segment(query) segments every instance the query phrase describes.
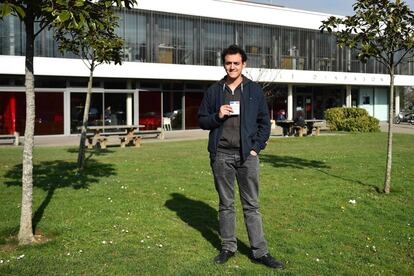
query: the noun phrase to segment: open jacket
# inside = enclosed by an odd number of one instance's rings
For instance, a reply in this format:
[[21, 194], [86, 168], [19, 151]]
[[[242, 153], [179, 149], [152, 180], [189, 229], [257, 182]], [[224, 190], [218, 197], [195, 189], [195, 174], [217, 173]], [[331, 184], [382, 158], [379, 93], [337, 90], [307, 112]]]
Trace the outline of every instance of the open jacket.
[[[267, 106], [263, 91], [258, 84], [243, 76], [243, 81], [241, 85], [240, 128], [240, 133], [241, 157], [244, 162], [250, 154], [250, 150], [254, 150], [258, 154], [265, 147], [270, 134], [270, 120]], [[222, 133], [224, 119], [220, 119], [218, 115], [220, 107], [224, 104], [225, 94], [225, 77], [223, 79], [209, 87], [205, 93], [198, 112], [198, 122], [200, 127], [206, 130], [210, 130], [209, 137], [208, 150], [210, 154], [210, 158], [214, 159], [217, 151], [217, 147]]]

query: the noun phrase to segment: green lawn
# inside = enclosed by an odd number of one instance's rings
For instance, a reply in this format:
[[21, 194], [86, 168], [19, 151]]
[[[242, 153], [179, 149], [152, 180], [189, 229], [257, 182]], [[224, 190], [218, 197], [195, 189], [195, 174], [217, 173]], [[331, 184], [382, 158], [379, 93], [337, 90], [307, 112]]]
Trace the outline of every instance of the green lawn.
[[239, 251], [226, 265], [215, 265], [212, 260], [220, 247], [217, 216], [217, 196], [210, 171], [206, 140], [162, 143], [146, 143], [140, 148], [127, 148], [111, 147], [105, 151], [87, 151], [87, 168], [82, 175], [76, 175], [75, 162], [77, 155], [76, 148], [54, 147], [35, 147], [34, 208], [34, 223], [36, 231], [51, 240], [31, 247], [16, 247], [13, 238], [18, 231], [21, 193], [21, 148], [0, 147], [0, 275], [221, 275], [225, 274], [250, 275], [286, 274], [295, 275], [414, 275], [414, 148], [412, 135], [394, 135], [394, 155], [391, 195], [382, 194], [386, 149], [386, 133], [376, 133], [279, 139], [271, 139], [266, 150], [261, 153], [261, 210], [270, 252], [287, 263], [285, 271], [274, 271], [249, 260], [249, 246], [239, 202], [237, 200]]

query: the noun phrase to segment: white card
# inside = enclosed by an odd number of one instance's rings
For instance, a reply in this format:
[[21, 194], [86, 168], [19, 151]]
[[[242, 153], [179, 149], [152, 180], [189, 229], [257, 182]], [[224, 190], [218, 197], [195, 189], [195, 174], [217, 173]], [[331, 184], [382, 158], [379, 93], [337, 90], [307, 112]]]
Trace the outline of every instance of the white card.
[[230, 101], [230, 105], [232, 109], [231, 115], [239, 115], [240, 113], [240, 101]]

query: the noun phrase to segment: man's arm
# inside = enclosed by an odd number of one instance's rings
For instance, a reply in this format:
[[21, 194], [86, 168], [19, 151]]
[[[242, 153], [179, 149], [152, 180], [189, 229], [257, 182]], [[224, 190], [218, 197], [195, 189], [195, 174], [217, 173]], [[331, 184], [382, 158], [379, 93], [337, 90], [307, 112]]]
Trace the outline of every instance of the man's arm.
[[224, 120], [220, 116], [220, 115], [224, 115], [220, 112], [222, 110], [213, 110], [214, 106], [212, 96], [211, 98], [211, 93], [210, 89], [205, 92], [205, 93], [202, 101], [199, 108], [198, 115], [198, 123], [201, 129], [210, 130], [221, 126]]
[[268, 114], [268, 109], [265, 98], [262, 91], [259, 93], [261, 94], [260, 99], [258, 112], [257, 117], [257, 123], [258, 129], [256, 134], [255, 141], [251, 150], [255, 151], [257, 154], [266, 147], [266, 144], [269, 138], [270, 134], [271, 127], [269, 113]]

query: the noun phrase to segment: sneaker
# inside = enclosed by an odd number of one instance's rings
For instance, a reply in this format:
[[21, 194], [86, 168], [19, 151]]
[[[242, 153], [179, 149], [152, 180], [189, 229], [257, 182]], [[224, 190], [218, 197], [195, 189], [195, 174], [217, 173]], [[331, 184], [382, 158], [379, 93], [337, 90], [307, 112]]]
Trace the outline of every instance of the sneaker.
[[222, 250], [219, 255], [218, 255], [214, 258], [214, 262], [217, 264], [222, 264], [226, 263], [229, 259], [235, 255], [235, 253], [231, 251], [227, 250]]
[[263, 256], [259, 258], [255, 258], [254, 260], [259, 263], [263, 264], [268, 267], [273, 268], [280, 269], [284, 269], [284, 267], [285, 267], [283, 262], [277, 260], [268, 253]]

